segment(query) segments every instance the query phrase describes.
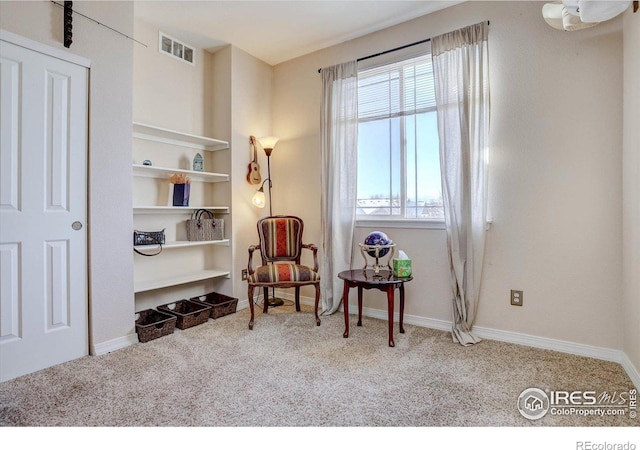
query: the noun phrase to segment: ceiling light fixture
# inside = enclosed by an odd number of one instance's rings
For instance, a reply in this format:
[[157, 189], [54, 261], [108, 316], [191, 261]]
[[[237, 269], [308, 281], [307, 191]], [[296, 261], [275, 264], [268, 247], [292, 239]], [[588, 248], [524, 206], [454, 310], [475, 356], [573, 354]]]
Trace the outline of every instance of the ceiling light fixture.
[[542, 8], [542, 15], [547, 24], [556, 29], [564, 31], [575, 31], [592, 27], [602, 22], [612, 19], [625, 11], [632, 4], [631, 0], [565, 0], [544, 4]]

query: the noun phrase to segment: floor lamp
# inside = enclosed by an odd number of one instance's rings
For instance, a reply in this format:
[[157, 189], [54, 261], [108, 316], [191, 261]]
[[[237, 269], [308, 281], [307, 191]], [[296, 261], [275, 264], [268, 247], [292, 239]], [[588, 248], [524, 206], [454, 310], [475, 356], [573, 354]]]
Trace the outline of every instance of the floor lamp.
[[[268, 181], [269, 201], [269, 216], [273, 216], [272, 205], [272, 184], [270, 170], [270, 156], [279, 138], [272, 136], [266, 136], [268, 137], [259, 138], [258, 140], [263, 148], [267, 157], [267, 168], [268, 170], [267, 177], [263, 182], [252, 198], [252, 203], [257, 207], [264, 208], [265, 202], [264, 186]], [[280, 306], [284, 304], [284, 300], [280, 298], [275, 297], [275, 289], [271, 288], [273, 293], [271, 298], [264, 300], [268, 302], [270, 307]]]

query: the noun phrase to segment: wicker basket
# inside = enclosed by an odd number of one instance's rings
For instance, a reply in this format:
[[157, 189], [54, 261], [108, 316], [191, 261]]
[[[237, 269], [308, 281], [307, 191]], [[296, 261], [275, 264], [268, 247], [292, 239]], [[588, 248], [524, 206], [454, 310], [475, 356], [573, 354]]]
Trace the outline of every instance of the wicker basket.
[[157, 307], [158, 311], [161, 311], [176, 316], [177, 320], [175, 325], [180, 329], [186, 329], [207, 322], [211, 306], [187, 300], [180, 300], [175, 302], [163, 305]]
[[200, 296], [191, 298], [190, 300], [199, 303], [210, 306], [211, 308], [210, 316], [213, 320], [223, 316], [235, 313], [237, 307], [238, 299], [214, 292]]
[[138, 335], [139, 342], [144, 343], [157, 338], [174, 333], [177, 318], [175, 316], [166, 314], [152, 309], [137, 312], [138, 317], [135, 322], [136, 331]]

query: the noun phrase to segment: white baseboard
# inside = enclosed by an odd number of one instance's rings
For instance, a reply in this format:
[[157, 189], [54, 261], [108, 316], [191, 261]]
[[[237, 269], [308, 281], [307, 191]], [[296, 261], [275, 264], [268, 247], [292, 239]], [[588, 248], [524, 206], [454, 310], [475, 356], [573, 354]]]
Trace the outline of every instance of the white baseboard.
[[556, 351], [608, 361], [620, 363], [623, 351], [619, 350], [599, 347], [567, 341], [530, 335], [516, 332], [499, 330], [489, 328], [474, 326], [472, 331], [480, 338], [510, 343], [543, 349]]
[[236, 310], [241, 310], [245, 309], [249, 307], [249, 304], [248, 299], [244, 299], [246, 300], [239, 300], [236, 307]]
[[128, 347], [139, 342], [138, 339], [137, 334], [132, 334], [101, 343], [93, 345], [91, 345], [90, 354], [94, 356], [102, 355], [118, 350]]
[[634, 365], [630, 360], [627, 355], [622, 351], [622, 357], [621, 364], [632, 381], [636, 389], [640, 390], [640, 371]]

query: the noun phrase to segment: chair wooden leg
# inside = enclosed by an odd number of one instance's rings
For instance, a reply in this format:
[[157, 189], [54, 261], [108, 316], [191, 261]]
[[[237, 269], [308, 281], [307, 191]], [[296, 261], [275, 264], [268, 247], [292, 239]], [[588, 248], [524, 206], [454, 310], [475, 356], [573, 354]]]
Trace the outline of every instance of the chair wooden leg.
[[295, 287], [295, 303], [296, 311], [299, 312], [300, 310], [300, 287]]
[[253, 296], [254, 286], [250, 284], [249, 283], [248, 290], [248, 298], [250, 309], [250, 313], [251, 315], [249, 323], [249, 329], [251, 330], [253, 329], [254, 321], [254, 305]]
[[263, 290], [264, 294], [263, 309], [263, 313], [268, 313], [268, 309], [269, 293], [269, 288], [265, 286]]
[[316, 325], [320, 327], [321, 321], [319, 317], [318, 312], [318, 311], [320, 295], [320, 285], [316, 283], [315, 288], [315, 309]]

